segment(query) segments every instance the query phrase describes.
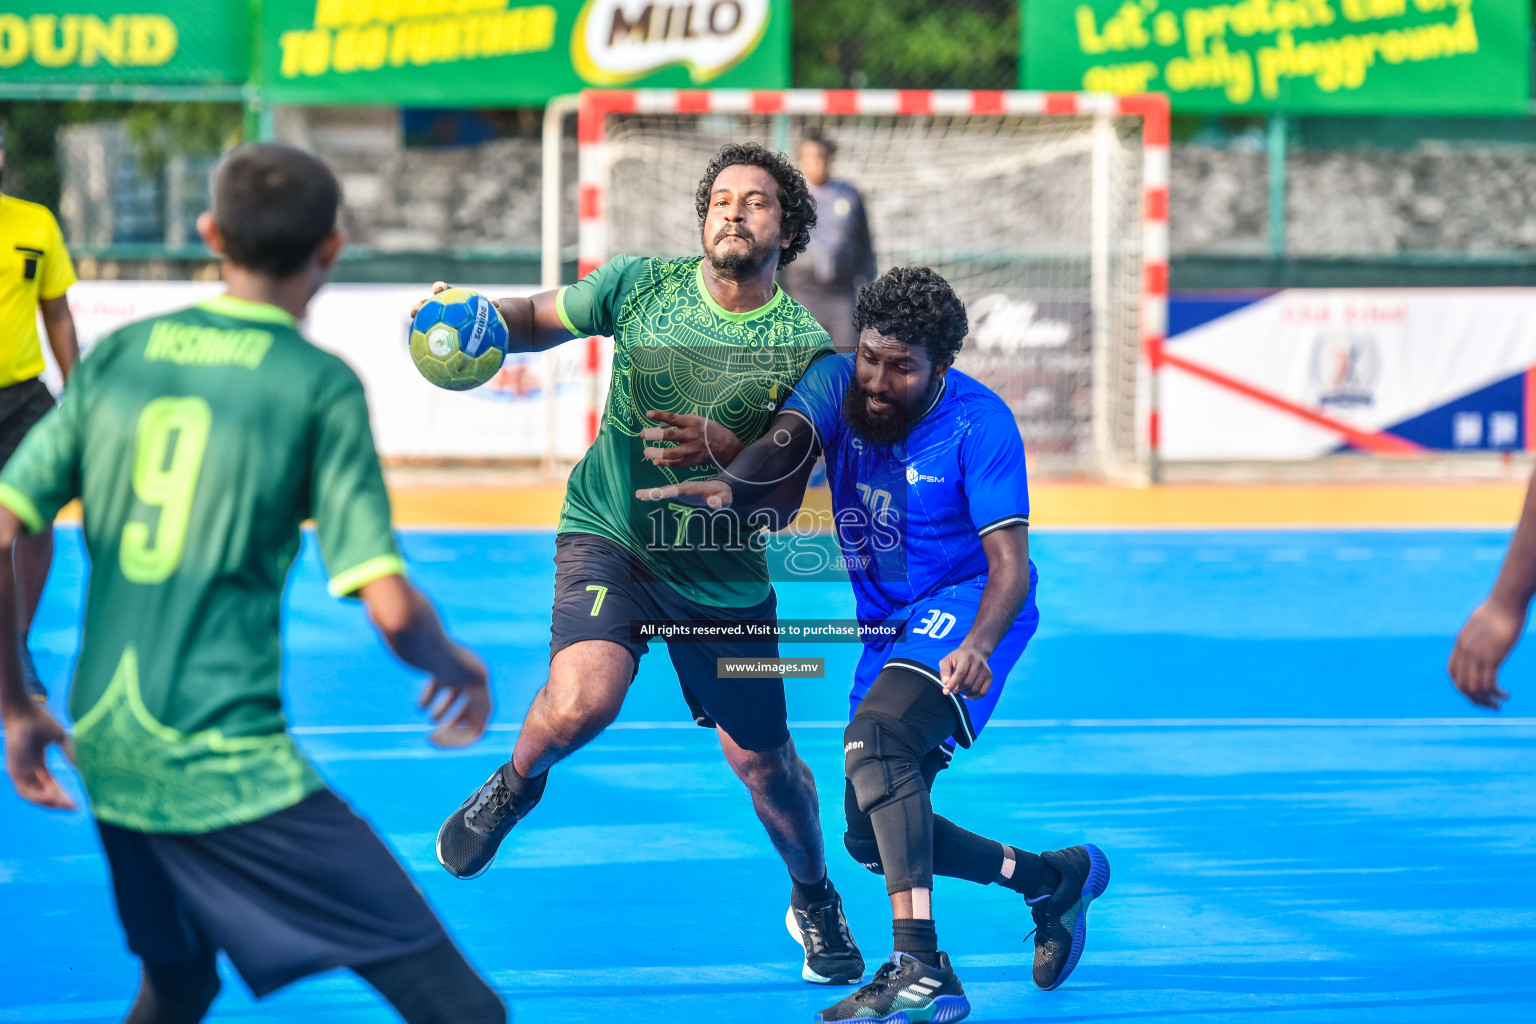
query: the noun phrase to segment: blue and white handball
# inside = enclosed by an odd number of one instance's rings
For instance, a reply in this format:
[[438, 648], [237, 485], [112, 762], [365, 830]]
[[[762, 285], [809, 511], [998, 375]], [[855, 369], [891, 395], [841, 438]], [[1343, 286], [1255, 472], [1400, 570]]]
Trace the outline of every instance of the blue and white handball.
[[436, 386], [453, 391], [469, 390], [488, 382], [501, 369], [509, 341], [508, 329], [495, 306], [483, 295], [461, 288], [451, 288], [435, 295], [422, 307], [413, 320], [409, 347], [412, 358], [423, 377]]

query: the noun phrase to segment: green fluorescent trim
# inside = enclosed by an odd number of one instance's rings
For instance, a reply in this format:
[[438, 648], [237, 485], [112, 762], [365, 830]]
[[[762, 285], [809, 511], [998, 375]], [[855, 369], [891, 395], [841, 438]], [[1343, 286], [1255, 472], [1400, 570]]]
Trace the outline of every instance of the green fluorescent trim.
[[578, 337], [582, 336], [586, 333], [577, 329], [572, 322], [567, 313], [565, 305], [565, 297], [570, 286], [566, 286], [559, 289], [556, 296], [556, 307], [559, 318], [567, 330]]
[[0, 482], [0, 505], [12, 511], [27, 527], [32, 534], [41, 533], [45, 528], [44, 520], [36, 506], [31, 499], [11, 485]]
[[709, 291], [703, 273], [701, 260], [696, 269], [698, 286], [708, 307], [715, 315], [730, 321], [742, 322], [765, 315], [777, 306], [785, 297], [784, 291], [776, 283], [774, 296], [761, 307], [747, 312], [737, 313], [727, 311], [717, 303]]
[[290, 327], [296, 326], [297, 320], [288, 312], [270, 304], [245, 300], [225, 294], [198, 303], [197, 307], [216, 314], [244, 320], [274, 323]]
[[332, 577], [328, 589], [333, 596], [342, 597], [350, 595], [369, 583], [389, 575], [398, 574], [403, 575], [405, 570], [403, 559], [398, 555], [382, 555], [367, 560], [358, 565]]

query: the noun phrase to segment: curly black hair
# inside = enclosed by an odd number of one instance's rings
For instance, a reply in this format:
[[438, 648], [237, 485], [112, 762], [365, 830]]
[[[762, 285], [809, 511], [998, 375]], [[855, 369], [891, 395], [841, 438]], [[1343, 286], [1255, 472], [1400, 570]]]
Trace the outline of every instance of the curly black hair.
[[701, 230], [706, 220], [715, 181], [723, 170], [734, 165], [756, 166], [767, 170], [778, 184], [778, 198], [782, 210], [781, 229], [784, 236], [793, 236], [790, 245], [780, 251], [779, 265], [784, 266], [792, 262], [808, 245], [810, 232], [817, 224], [816, 202], [802, 174], [783, 154], [774, 153], [755, 143], [730, 143], [722, 148], [706, 169], [696, 190], [696, 209]]
[[968, 332], [968, 320], [964, 305], [947, 281], [931, 268], [920, 266], [893, 267], [879, 278], [859, 289], [853, 325], [858, 333], [869, 327], [909, 345], [923, 344], [935, 366], [950, 363], [959, 351]]

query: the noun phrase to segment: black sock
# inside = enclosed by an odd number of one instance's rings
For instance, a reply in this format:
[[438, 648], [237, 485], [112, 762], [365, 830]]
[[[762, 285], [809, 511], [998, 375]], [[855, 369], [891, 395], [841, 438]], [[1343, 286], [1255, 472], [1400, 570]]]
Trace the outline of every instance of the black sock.
[[935, 924], [932, 920], [916, 919], [893, 919], [893, 928], [894, 950], [909, 955], [930, 966], [937, 966], [937, 957], [938, 949]]
[[519, 805], [537, 803], [543, 794], [549, 770], [531, 778], [525, 778], [517, 770], [510, 759], [500, 770], [503, 784], [507, 787]]
[[1030, 899], [1053, 893], [1061, 883], [1061, 874], [1036, 854], [1009, 847], [1012, 852], [1015, 866], [1011, 877], [1005, 879], [1000, 873], [995, 882]]
[[828, 875], [824, 873], [822, 879], [816, 883], [807, 884], [792, 878], [792, 906], [802, 911], [812, 904], [823, 902], [833, 897], [836, 891], [831, 883]]

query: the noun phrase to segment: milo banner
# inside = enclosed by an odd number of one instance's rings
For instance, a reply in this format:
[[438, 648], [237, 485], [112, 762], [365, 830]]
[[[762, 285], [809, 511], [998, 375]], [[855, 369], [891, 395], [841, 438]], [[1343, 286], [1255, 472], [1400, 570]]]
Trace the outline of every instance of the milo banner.
[[1177, 112], [1281, 111], [1347, 114], [1522, 114], [1530, 99], [1530, 0], [1241, 0], [1232, 4], [1202, 0], [1031, 0], [1023, 5], [1023, 85], [1031, 89], [1128, 93], [1165, 92]]
[[247, 0], [0, 0], [0, 83], [84, 83], [106, 81], [173, 83], [246, 82], [251, 68], [251, 8]]
[[263, 0], [261, 11], [261, 86], [276, 103], [501, 105], [540, 104], [552, 96], [593, 86], [712, 87], [782, 88], [789, 86], [789, 0], [308, 0]]

